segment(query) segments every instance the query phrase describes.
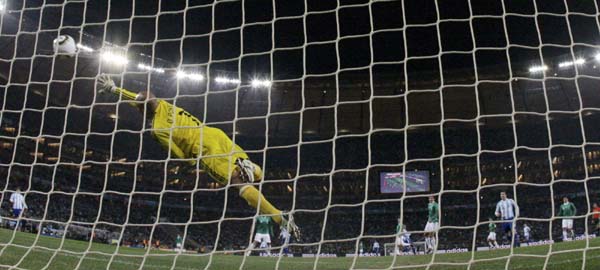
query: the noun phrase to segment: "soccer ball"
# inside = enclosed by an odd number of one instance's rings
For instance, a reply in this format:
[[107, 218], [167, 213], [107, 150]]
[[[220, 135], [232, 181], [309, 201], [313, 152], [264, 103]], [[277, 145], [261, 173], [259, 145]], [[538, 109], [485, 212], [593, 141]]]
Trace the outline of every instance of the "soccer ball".
[[60, 35], [58, 38], [54, 39], [53, 44], [53, 48], [55, 53], [59, 54], [63, 54], [68, 56], [72, 56], [76, 54], [77, 52], [77, 46], [74, 39], [71, 36], [67, 35]]

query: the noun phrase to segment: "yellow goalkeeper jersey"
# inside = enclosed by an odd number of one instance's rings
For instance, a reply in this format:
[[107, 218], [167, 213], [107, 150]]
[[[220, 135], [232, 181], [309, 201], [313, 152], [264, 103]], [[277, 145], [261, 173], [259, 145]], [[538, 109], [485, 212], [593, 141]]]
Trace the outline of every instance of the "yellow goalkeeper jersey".
[[223, 184], [227, 184], [231, 177], [231, 173], [235, 167], [235, 161], [239, 158], [249, 159], [244, 150], [232, 141], [222, 130], [204, 125], [201, 121], [186, 111], [163, 100], [159, 100], [159, 103], [152, 120], [152, 134], [163, 147], [171, 152], [172, 156], [182, 159], [193, 159], [189, 162], [196, 165], [196, 159], [200, 158], [202, 167], [214, 178]]

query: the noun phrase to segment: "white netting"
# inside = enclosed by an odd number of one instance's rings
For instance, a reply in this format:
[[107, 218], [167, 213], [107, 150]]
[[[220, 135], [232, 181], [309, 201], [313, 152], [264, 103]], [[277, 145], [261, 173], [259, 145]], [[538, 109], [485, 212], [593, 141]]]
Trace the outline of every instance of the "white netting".
[[[316, 1], [212, 1], [208, 0], [168, 1], [150, 0], [136, 1], [0, 0], [0, 184], [3, 188], [0, 237], [0, 267], [12, 269], [131, 269], [262, 268], [335, 269], [345, 268], [518, 269], [524, 268], [595, 269], [600, 254], [593, 206], [600, 194], [600, 134], [597, 130], [600, 102], [597, 92], [600, 66], [598, 1], [432, 1]], [[138, 112], [125, 97], [97, 94], [95, 84], [99, 74], [109, 74], [118, 85], [135, 93], [150, 90], [160, 99], [182, 108], [209, 126], [219, 128], [246, 151], [252, 161], [263, 166], [264, 180], [256, 186], [276, 208], [292, 213], [304, 236], [285, 245], [276, 226], [271, 253], [305, 258], [258, 259], [245, 255], [254, 239], [257, 211], [241, 198], [236, 187], [212, 180], [201, 166], [188, 163], [198, 157], [179, 158], [160, 147], [147, 120], [150, 111]], [[412, 256], [412, 249], [397, 250], [396, 240], [411, 239], [417, 253], [424, 253], [428, 198], [431, 194], [439, 204], [440, 223], [434, 255]], [[502, 190], [519, 205], [514, 237], [509, 237], [495, 211]], [[573, 235], [562, 235], [562, 218], [557, 215], [565, 196], [577, 207]], [[80, 46], [75, 57], [54, 54], [52, 43], [60, 35], [71, 35]], [[19, 187], [28, 206], [19, 227], [9, 198]], [[489, 223], [497, 224], [498, 250], [488, 251]], [[412, 235], [395, 234], [398, 222]], [[533, 230], [527, 238], [522, 230], [526, 223]], [[377, 252], [386, 257], [369, 258]], [[251, 255], [266, 253], [258, 248]]]

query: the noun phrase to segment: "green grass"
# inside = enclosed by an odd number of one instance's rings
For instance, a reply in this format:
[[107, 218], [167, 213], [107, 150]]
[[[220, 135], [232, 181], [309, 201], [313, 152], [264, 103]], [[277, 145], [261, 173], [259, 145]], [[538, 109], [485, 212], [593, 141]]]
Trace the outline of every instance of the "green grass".
[[[482, 270], [495, 269], [543, 269], [544, 265], [549, 269], [600, 269], [600, 239], [595, 239], [589, 242], [589, 248], [585, 249], [586, 241], [559, 243], [549, 246], [530, 247], [514, 249], [512, 257], [509, 250], [484, 251], [472, 253], [428, 255], [389, 257], [331, 258], [286, 258], [244, 257], [240, 256], [217, 254], [210, 256], [206, 254], [176, 254], [171, 252], [153, 251], [144, 258], [146, 250], [129, 248], [119, 248], [115, 246], [71, 240], [64, 240], [42, 236], [36, 239], [37, 235], [0, 229], [0, 269], [8, 269], [14, 266], [23, 269], [81, 269], [169, 269], [238, 269], [243, 265], [242, 269], [291, 269], [295, 270], [308, 269], [343, 269], [353, 268], [364, 269], [385, 269], [389, 268], [414, 269], [427, 269], [426, 264], [434, 263], [429, 269], [478, 269]], [[586, 257], [584, 267], [583, 262], [584, 252]]]

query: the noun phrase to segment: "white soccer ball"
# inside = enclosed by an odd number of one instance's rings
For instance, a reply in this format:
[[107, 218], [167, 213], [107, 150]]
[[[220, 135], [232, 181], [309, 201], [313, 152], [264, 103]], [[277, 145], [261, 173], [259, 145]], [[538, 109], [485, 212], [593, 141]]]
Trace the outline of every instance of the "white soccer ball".
[[54, 39], [53, 44], [53, 48], [55, 53], [60, 54], [65, 54], [69, 56], [74, 56], [77, 52], [77, 46], [74, 39], [71, 36], [67, 35], [60, 35], [58, 38]]

